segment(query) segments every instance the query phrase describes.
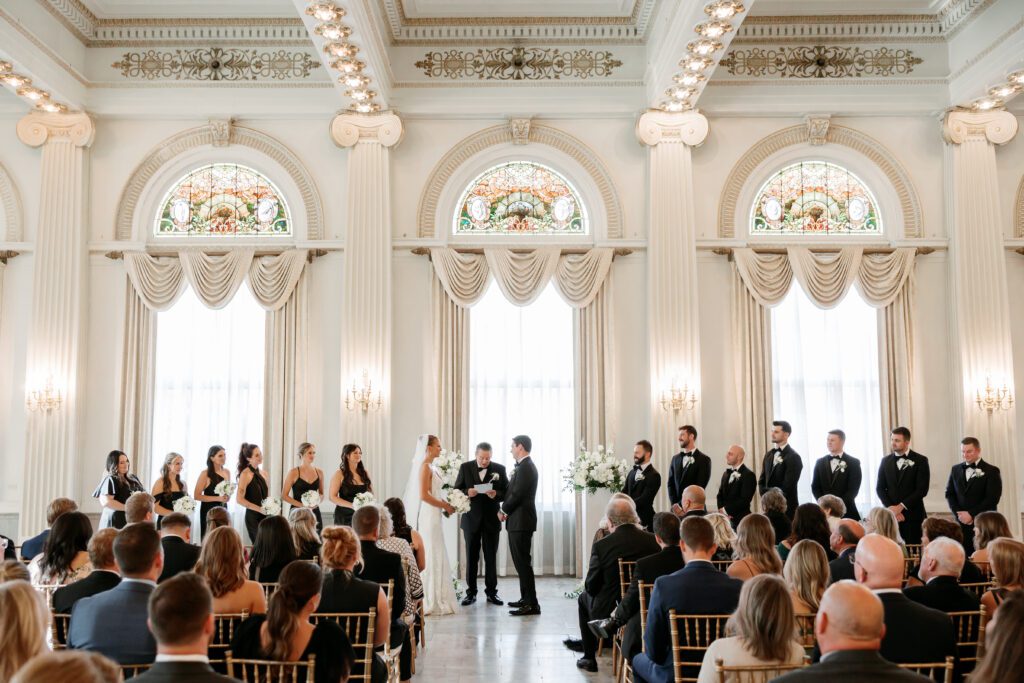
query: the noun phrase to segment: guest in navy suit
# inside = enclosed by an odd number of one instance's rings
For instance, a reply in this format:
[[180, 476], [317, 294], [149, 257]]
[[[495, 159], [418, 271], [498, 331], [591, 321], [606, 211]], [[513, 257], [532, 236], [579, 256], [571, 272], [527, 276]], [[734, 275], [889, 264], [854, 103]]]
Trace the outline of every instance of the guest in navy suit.
[[[713, 526], [705, 518], [694, 516], [682, 520], [680, 546], [685, 562], [684, 568], [674, 573], [657, 579], [653, 589], [644, 638], [645, 651], [635, 656], [632, 663], [637, 680], [652, 683], [671, 683], [674, 679], [670, 632], [669, 611], [674, 609], [677, 614], [731, 614], [737, 606], [742, 583], [717, 570], [710, 561], [716, 550]], [[693, 663], [699, 668], [700, 660]]]
[[50, 528], [58, 517], [66, 512], [78, 511], [78, 506], [76, 502], [68, 498], [59, 497], [51, 501], [47, 509], [47, 522], [48, 528], [32, 538], [25, 540], [21, 547], [21, 555], [23, 559], [30, 560], [43, 552], [45, 542], [50, 532]]
[[963, 544], [968, 557], [975, 551], [974, 544], [975, 519], [981, 512], [996, 511], [1002, 492], [1001, 469], [982, 460], [980, 442], [975, 437], [966, 437], [961, 442], [961, 450], [963, 462], [953, 466], [948, 479], [945, 495], [951, 511], [960, 525], [963, 537]]

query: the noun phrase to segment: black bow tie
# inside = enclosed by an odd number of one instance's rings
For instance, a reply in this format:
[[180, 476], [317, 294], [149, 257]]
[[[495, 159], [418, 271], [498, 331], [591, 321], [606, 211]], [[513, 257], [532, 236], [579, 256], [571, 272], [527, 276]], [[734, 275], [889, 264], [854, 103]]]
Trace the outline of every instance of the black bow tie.
[[633, 467], [633, 469], [638, 471], [642, 470], [642, 467], [644, 467], [640, 464], [635, 464]]
[[776, 454], [780, 454], [782, 453], [782, 449], [776, 447], [776, 448], [773, 449], [773, 453]]
[[838, 454], [840, 455], [831, 455], [831, 458], [834, 459], [840, 459], [842, 458], [842, 454]]
[[489, 468], [487, 467], [479, 467], [479, 472], [483, 472], [487, 470]]
[[516, 468], [518, 468], [520, 466], [521, 462], [516, 462], [514, 466]]
[[974, 464], [969, 464], [965, 463], [965, 469], [975, 470], [978, 469], [978, 465]]
[[726, 469], [727, 473], [731, 473], [739, 470], [736, 469], [738, 468], [731, 467], [727, 467]]

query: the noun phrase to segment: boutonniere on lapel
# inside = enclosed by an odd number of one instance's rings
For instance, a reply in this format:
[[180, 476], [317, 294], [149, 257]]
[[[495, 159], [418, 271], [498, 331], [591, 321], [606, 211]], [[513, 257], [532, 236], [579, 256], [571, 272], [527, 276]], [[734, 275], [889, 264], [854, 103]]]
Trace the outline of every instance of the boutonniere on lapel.
[[984, 471], [977, 467], [968, 467], [966, 471], [966, 480], [969, 481], [975, 478], [980, 478], [986, 475], [985, 474]]
[[834, 472], [842, 473], [846, 471], [847, 467], [847, 463], [844, 461], [839, 461], [834, 469]]
[[741, 473], [737, 470], [735, 470], [730, 474], [729, 478], [729, 482], [731, 483], [741, 478]]
[[914, 461], [908, 457], [898, 457], [896, 463], [899, 470], [903, 470], [914, 466]]
[[634, 480], [635, 482], [639, 482], [644, 480], [644, 477], [643, 470], [636, 470], [636, 472]]
[[773, 464], [775, 465], [779, 465], [783, 463], [784, 462], [784, 458], [782, 454], [780, 453], [776, 453], [774, 457]]
[[495, 472], [491, 474], [490, 480], [492, 483], [498, 481], [500, 478], [499, 474]]
[[684, 455], [682, 462], [683, 468], [688, 467], [693, 464], [694, 460], [693, 456], [689, 455]]

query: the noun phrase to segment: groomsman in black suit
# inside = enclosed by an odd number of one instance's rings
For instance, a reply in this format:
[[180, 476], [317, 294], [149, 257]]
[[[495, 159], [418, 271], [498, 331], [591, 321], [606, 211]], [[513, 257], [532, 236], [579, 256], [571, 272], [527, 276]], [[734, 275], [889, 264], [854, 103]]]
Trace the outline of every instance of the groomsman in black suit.
[[728, 516], [734, 529], [742, 518], [750, 514], [751, 501], [756, 490], [756, 478], [753, 472], [743, 464], [745, 452], [739, 445], [732, 445], [725, 456], [727, 467], [722, 476], [717, 495], [717, 510]]
[[897, 427], [891, 431], [892, 452], [883, 458], [879, 468], [876, 490], [881, 502], [894, 513], [899, 524], [900, 535], [907, 544], [921, 544], [921, 525], [926, 516], [924, 500], [929, 488], [930, 474], [928, 458], [910, 449], [911, 431], [904, 427]]
[[827, 494], [834, 495], [842, 499], [846, 508], [845, 518], [857, 520], [861, 518], [855, 500], [862, 482], [862, 471], [860, 461], [844, 452], [846, 436], [842, 430], [836, 429], [828, 432], [827, 443], [829, 455], [819, 458], [814, 466], [811, 489], [816, 500]]
[[962, 463], [953, 466], [949, 476], [945, 495], [951, 511], [960, 525], [963, 535], [963, 544], [968, 558], [974, 551], [974, 520], [977, 515], [983, 512], [996, 510], [1002, 494], [1002, 482], [999, 468], [982, 460], [980, 442], [974, 437], [966, 437], [961, 441]]
[[803, 465], [801, 457], [787, 442], [792, 432], [790, 423], [781, 420], [772, 422], [771, 440], [774, 446], [764, 456], [762, 468], [758, 481], [760, 496], [770, 488], [777, 487], [783, 492], [787, 501], [787, 516], [792, 520], [799, 504], [797, 488]]
[[[492, 461], [492, 449], [489, 443], [483, 442], [476, 446], [475, 460], [465, 462], [461, 465], [454, 486], [470, 498], [470, 511], [461, 516], [460, 525], [464, 535], [467, 551], [467, 592], [461, 604], [467, 606], [475, 602], [477, 593], [477, 577], [481, 545], [483, 549], [485, 569], [485, 592], [488, 602], [499, 606], [504, 604], [497, 595], [496, 557], [501, 529], [501, 523], [497, 516], [508, 485], [505, 466]], [[480, 494], [477, 489], [477, 485], [489, 485], [492, 489]]]
[[711, 460], [696, 447], [697, 432], [696, 428], [690, 425], [685, 425], [679, 428], [678, 437], [680, 452], [673, 456], [670, 464], [669, 477], [667, 485], [670, 505], [677, 515], [681, 514], [675, 507], [681, 503], [682, 493], [688, 486], [693, 485], [706, 489], [711, 475]]
[[655, 511], [653, 503], [661, 485], [661, 476], [651, 463], [653, 447], [648, 440], [640, 440], [635, 444], [634, 453], [634, 466], [627, 476], [623, 492], [633, 499], [639, 518], [645, 529], [651, 530]]
[[509, 613], [514, 616], [539, 615], [541, 611], [536, 595], [534, 572], [532, 566], [532, 539], [537, 527], [537, 517], [535, 501], [539, 478], [537, 469], [530, 456], [532, 441], [529, 436], [519, 435], [512, 439], [511, 453], [516, 462], [501, 508], [497, 515], [500, 521], [505, 522], [510, 552], [519, 579], [521, 599], [508, 604], [514, 609]]

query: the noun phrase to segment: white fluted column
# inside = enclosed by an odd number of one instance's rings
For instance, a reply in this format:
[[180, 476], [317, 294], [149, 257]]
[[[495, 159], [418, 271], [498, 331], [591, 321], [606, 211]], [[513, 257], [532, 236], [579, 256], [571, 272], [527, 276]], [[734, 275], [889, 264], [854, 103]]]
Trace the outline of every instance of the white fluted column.
[[39, 212], [33, 260], [32, 316], [27, 351], [26, 391], [44, 387], [50, 378], [63, 397], [61, 405], [51, 412], [35, 411], [29, 415], [19, 526], [19, 536], [33, 535], [46, 526], [45, 513], [47, 503], [58, 495], [80, 499], [76, 472], [80, 458], [79, 417], [85, 344], [84, 308], [87, 303], [87, 228], [88, 184], [87, 151], [93, 140], [96, 128], [87, 114], [49, 114], [33, 112], [17, 123], [17, 135], [24, 144], [41, 148]]
[[[652, 430], [657, 470], [667, 476], [670, 459], [677, 449], [677, 427], [690, 422], [700, 428], [701, 398], [698, 294], [696, 264], [696, 234], [691, 147], [703, 144], [709, 129], [707, 118], [696, 112], [673, 113], [647, 112], [639, 119], [636, 131], [639, 141], [648, 147], [649, 169], [648, 292], [648, 320]], [[661, 393], [670, 389], [674, 383], [681, 388], [684, 384], [697, 395], [698, 401], [692, 409], [685, 407], [679, 412], [662, 409], [659, 400]]]
[[[983, 456], [1001, 469], [1004, 486], [1000, 509], [1008, 519], [1015, 535], [1020, 535], [1020, 486], [1017, 480], [1017, 439], [1015, 431], [1015, 410], [988, 412], [975, 405], [975, 393], [990, 378], [993, 385], [1013, 387], [1014, 374], [1010, 322], [1010, 311], [1003, 239], [1007, 227], [1001, 222], [995, 147], [1010, 141], [1018, 131], [1016, 117], [1003, 110], [983, 113], [949, 112], [943, 122], [943, 133], [946, 143], [947, 195], [950, 199], [951, 276], [961, 384], [960, 400], [963, 436], [975, 436], [981, 440]], [[957, 444], [949, 444], [950, 451], [958, 448]]]
[[378, 495], [386, 493], [391, 481], [390, 424], [392, 393], [390, 370], [391, 362], [391, 291], [392, 233], [390, 205], [390, 149], [400, 142], [403, 134], [402, 122], [393, 113], [373, 115], [341, 114], [332, 121], [331, 132], [336, 145], [349, 149], [347, 193], [348, 215], [343, 276], [342, 317], [341, 380], [343, 394], [354, 382], [361, 387], [363, 371], [367, 372], [373, 386], [383, 388], [383, 406], [378, 410], [345, 409], [342, 395], [342, 441], [360, 443], [370, 475], [377, 484]]

